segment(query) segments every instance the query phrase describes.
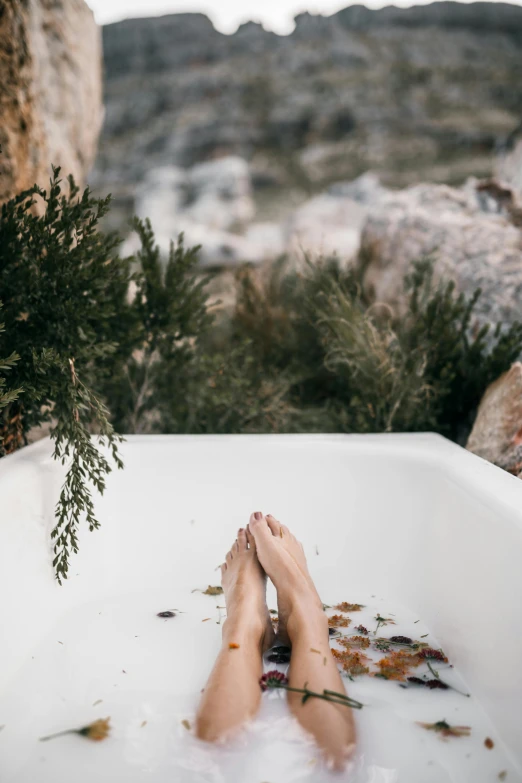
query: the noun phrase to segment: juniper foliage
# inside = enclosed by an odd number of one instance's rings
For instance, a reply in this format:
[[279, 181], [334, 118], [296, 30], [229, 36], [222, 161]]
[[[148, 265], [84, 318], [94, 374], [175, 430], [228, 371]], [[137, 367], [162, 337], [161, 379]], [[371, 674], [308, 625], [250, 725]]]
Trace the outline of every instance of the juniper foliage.
[[[4, 359], [0, 358], [0, 411], [15, 401], [18, 397], [22, 390], [20, 389], [11, 389], [7, 388], [7, 376], [19, 359], [18, 354], [14, 351]], [[1, 336], [5, 329], [5, 325], [0, 322], [0, 346], [1, 344]], [[0, 301], [0, 311], [2, 308], [2, 304]], [[0, 449], [2, 449], [2, 444], [0, 441]]]
[[120, 339], [108, 378], [103, 387], [106, 398], [111, 400], [111, 409], [116, 428], [126, 432], [177, 432], [181, 430], [190, 382], [198, 357], [199, 337], [211, 327], [212, 318], [208, 311], [204, 279], [196, 275], [199, 247], [185, 248], [183, 236], [171, 244], [167, 259], [163, 260], [149, 221], [142, 221], [136, 218], [133, 222], [133, 228], [139, 236], [141, 246], [134, 260], [135, 271], [132, 277], [133, 299], [129, 306], [129, 318], [125, 339]]
[[[103, 450], [107, 446], [113, 463], [122, 468], [117, 446], [122, 438], [115, 433], [104, 404], [94, 391], [99, 373], [103, 373], [115, 349], [114, 340], [119, 318], [125, 315], [128, 280], [128, 262], [119, 258], [116, 252], [119, 242], [114, 236], [105, 236], [98, 231], [98, 223], [108, 209], [108, 200], [93, 200], [87, 189], [81, 197], [72, 177], [68, 180], [69, 193], [63, 193], [59, 169], [54, 169], [48, 191], [35, 186], [2, 205], [0, 219], [0, 280], [6, 326], [2, 347], [8, 355], [11, 384], [20, 394], [8, 399], [1, 412], [1, 438], [5, 452], [10, 453], [24, 444], [31, 429], [48, 423], [54, 444], [54, 458], [67, 465], [66, 477], [56, 509], [56, 525], [52, 533], [54, 541], [54, 566], [59, 583], [67, 576], [70, 552], [78, 549], [77, 531], [81, 516], [85, 516], [90, 529], [98, 527], [91, 494], [91, 486], [103, 493], [111, 465]], [[90, 431], [98, 432], [99, 439], [96, 445], [90, 438]]]

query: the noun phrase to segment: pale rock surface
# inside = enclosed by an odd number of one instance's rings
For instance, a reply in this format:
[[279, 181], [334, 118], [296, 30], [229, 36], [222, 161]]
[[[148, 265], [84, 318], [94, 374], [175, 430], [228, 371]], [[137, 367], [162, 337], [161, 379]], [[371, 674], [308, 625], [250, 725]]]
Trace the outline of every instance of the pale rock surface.
[[1, 4], [0, 25], [0, 143], [2, 150], [0, 157], [0, 203], [36, 183], [44, 187], [48, 184], [52, 164], [62, 166], [64, 176], [72, 173], [79, 185], [83, 185], [95, 157], [102, 119], [101, 36], [90, 9], [83, 0], [11, 0]]
[[206, 162], [194, 166], [188, 173], [188, 179], [190, 202], [184, 209], [186, 216], [198, 223], [225, 230], [248, 223], [254, 218], [255, 210], [252, 195], [250, 172], [248, 163], [239, 157], [229, 156], [214, 161]]
[[522, 363], [516, 362], [510, 369], [488, 387], [480, 404], [476, 420], [466, 446], [468, 450], [510, 472], [522, 478]]
[[458, 189], [443, 185], [418, 185], [388, 195], [371, 211], [362, 231], [360, 263], [365, 264], [364, 287], [373, 300], [389, 304], [400, 312], [404, 306], [403, 279], [415, 260], [431, 256], [436, 262], [436, 273], [455, 281], [457, 290], [470, 295], [479, 287], [484, 291], [476, 310], [480, 322], [511, 322], [519, 318], [522, 301], [522, 234], [514, 218], [512, 203], [503, 197], [504, 190], [493, 181], [486, 183], [469, 182], [466, 187]]
[[505, 140], [504, 148], [497, 157], [495, 169], [495, 173], [498, 179], [512, 188], [522, 197], [522, 121]]
[[343, 264], [352, 263], [359, 250], [362, 229], [371, 210], [376, 208], [391, 192], [382, 186], [378, 177], [370, 171], [352, 181], [343, 181], [333, 184], [323, 193], [308, 200], [294, 211], [284, 225], [286, 237], [286, 250], [292, 258], [297, 259], [304, 254], [314, 259], [324, 256], [337, 257]]
[[353, 259], [359, 249], [360, 231], [368, 210], [350, 198], [336, 196], [326, 193], [311, 199], [296, 210], [290, 218], [286, 226], [288, 252], [293, 257], [305, 254], [313, 259], [323, 256], [337, 256], [340, 260], [345, 262]]
[[[171, 240], [184, 233], [187, 245], [202, 245], [201, 259], [202, 265], [235, 265], [242, 262], [261, 262], [265, 256], [262, 248], [248, 238], [239, 233], [254, 217], [255, 211], [251, 190], [249, 164], [234, 155], [184, 169], [174, 166], [165, 166], [151, 169], [136, 193], [136, 213], [143, 218], [150, 217], [160, 249], [167, 252]], [[135, 246], [135, 241], [131, 238], [124, 248], [131, 251]]]

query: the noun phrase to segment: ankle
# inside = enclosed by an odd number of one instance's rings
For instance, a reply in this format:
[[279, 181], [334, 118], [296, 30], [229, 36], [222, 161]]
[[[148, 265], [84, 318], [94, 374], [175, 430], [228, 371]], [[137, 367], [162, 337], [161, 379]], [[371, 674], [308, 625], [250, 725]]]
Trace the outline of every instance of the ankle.
[[287, 626], [288, 635], [292, 644], [295, 645], [298, 640], [324, 640], [328, 641], [329, 636], [328, 629], [328, 620], [322, 608], [314, 604], [296, 602], [293, 607], [288, 617]]
[[223, 625], [222, 637], [223, 645], [228, 647], [231, 644], [238, 644], [241, 646], [262, 647], [266, 631], [266, 622], [260, 616], [259, 618], [250, 616], [244, 617], [229, 616], [225, 621]]

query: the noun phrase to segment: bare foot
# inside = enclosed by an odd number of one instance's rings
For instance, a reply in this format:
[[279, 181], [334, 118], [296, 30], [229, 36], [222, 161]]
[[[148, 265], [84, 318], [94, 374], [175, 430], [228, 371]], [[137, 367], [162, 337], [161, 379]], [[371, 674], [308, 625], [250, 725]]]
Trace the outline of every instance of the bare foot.
[[259, 642], [263, 651], [273, 644], [274, 634], [266, 602], [266, 575], [257, 556], [255, 544], [252, 538], [252, 547], [249, 546], [246, 530], [241, 527], [236, 540], [227, 554], [225, 563], [221, 566], [222, 581], [227, 611], [227, 618], [223, 630], [224, 637], [236, 638], [238, 631], [259, 636]]
[[287, 630], [288, 623], [292, 621], [292, 616], [297, 616], [300, 620], [305, 613], [308, 618], [315, 607], [322, 614], [321, 625], [325, 623], [322, 603], [308, 570], [306, 559], [302, 545], [284, 524], [283, 525], [271, 515], [263, 516], [259, 511], [251, 515], [246, 534], [254, 540], [260, 563], [276, 587], [278, 597], [279, 635], [282, 641], [289, 642]]
[[[307, 688], [317, 694], [327, 691], [344, 695], [345, 687], [329, 647], [328, 622], [320, 598], [309, 574], [302, 546], [287, 528], [270, 515], [264, 517], [259, 511], [250, 517], [248, 532], [254, 538], [260, 563], [277, 589], [280, 621], [292, 646], [292, 657], [289, 672], [289, 684], [291, 689]], [[303, 703], [301, 693], [292, 690], [287, 693], [289, 707], [303, 727], [311, 734], [322, 749], [329, 764], [338, 770], [343, 770], [355, 751], [356, 733], [352, 710], [343, 703], [334, 703], [322, 699], [312, 698]]]

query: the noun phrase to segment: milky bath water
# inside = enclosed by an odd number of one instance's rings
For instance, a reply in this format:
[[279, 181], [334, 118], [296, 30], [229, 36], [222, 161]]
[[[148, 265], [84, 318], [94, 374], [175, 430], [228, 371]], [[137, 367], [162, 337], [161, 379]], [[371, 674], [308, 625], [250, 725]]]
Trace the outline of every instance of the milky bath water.
[[[22, 460], [2, 460], [0, 486], [9, 515], [0, 524], [0, 653], [0, 782], [8, 783], [90, 783], [98, 781], [206, 783], [270, 783], [347, 780], [363, 783], [479, 783], [521, 780], [518, 757], [522, 695], [519, 617], [521, 531], [515, 509], [521, 498], [507, 476], [484, 473], [481, 461], [466, 454], [460, 470], [461, 450], [439, 439], [239, 438], [132, 438], [125, 446], [126, 471], [112, 476], [109, 489], [97, 508], [103, 527], [93, 534], [83, 533], [69, 579], [61, 589], [53, 580], [48, 537], [52, 524], [53, 499], [62, 478], [42, 443]], [[324, 602], [331, 606], [344, 601], [364, 604], [338, 632], [350, 637], [361, 624], [369, 630], [371, 674], [379, 672], [376, 662], [387, 654], [373, 649], [377, 638], [402, 635], [444, 651], [450, 662], [430, 661], [440, 678], [458, 690], [435, 690], [367, 675], [344, 680], [348, 694], [365, 705], [355, 712], [359, 740], [353, 765], [344, 778], [327, 771], [315, 746], [289, 714], [283, 691], [264, 693], [258, 717], [231, 742], [214, 748], [194, 738], [194, 714], [220, 644], [225, 598], [197, 592], [219, 583], [219, 564], [250, 512], [258, 508], [282, 518], [303, 542], [313, 578]], [[73, 734], [42, 743], [39, 738], [110, 716], [111, 734], [99, 744]], [[444, 738], [417, 725], [444, 720], [451, 726], [470, 726], [470, 736]], [[425, 663], [408, 674], [433, 677]], [[377, 616], [394, 619], [375, 633]], [[268, 606], [276, 610], [276, 596], [269, 586]], [[287, 669], [265, 661], [265, 669]], [[495, 492], [485, 493], [491, 479]], [[168, 610], [174, 617], [157, 617]]]

